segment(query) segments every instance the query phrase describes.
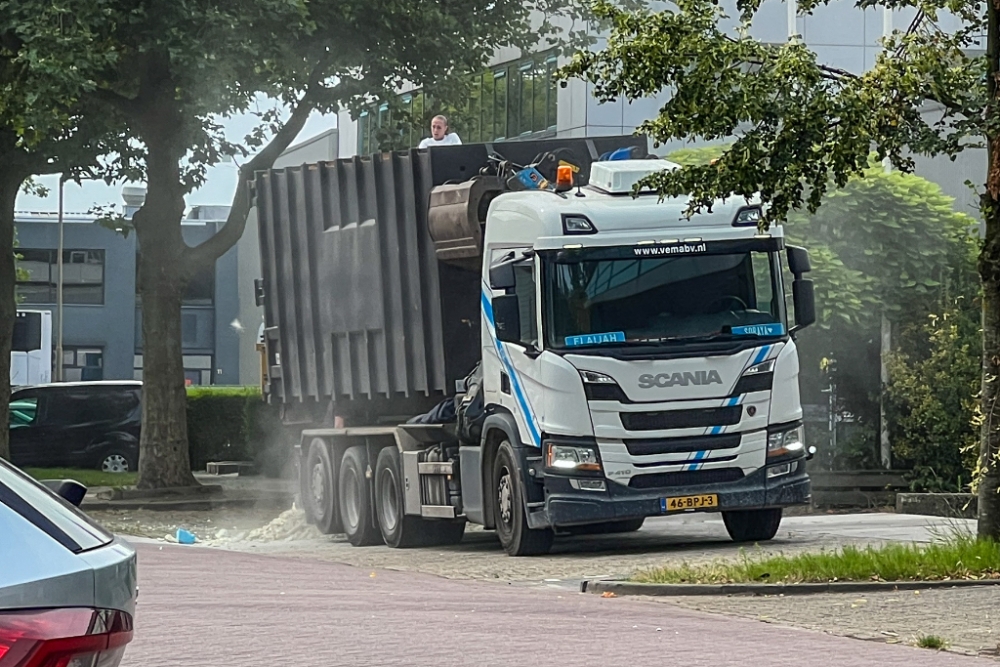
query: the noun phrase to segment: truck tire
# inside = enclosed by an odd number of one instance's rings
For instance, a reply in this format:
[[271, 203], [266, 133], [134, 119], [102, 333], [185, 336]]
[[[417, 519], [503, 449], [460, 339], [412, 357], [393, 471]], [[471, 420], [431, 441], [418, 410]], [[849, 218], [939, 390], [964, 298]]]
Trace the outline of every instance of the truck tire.
[[554, 535], [551, 529], [532, 530], [528, 527], [525, 512], [524, 491], [515, 461], [515, 453], [509, 442], [505, 440], [500, 444], [493, 466], [492, 484], [495, 522], [497, 534], [504, 549], [511, 556], [525, 556], [545, 554], [550, 550]]
[[768, 541], [776, 535], [782, 518], [782, 508], [777, 508], [736, 511], [723, 511], [722, 515], [725, 526], [732, 540], [738, 543]]
[[382, 540], [381, 532], [375, 524], [371, 496], [371, 486], [366, 474], [368, 457], [365, 447], [360, 445], [348, 448], [345, 452], [341, 464], [338, 485], [338, 501], [343, 529], [350, 543], [354, 546], [368, 546], [379, 544]]
[[640, 518], [580, 526], [569, 527], [567, 530], [571, 535], [585, 535], [616, 534], [634, 532], [640, 530], [644, 523], [645, 518]]
[[429, 522], [423, 522], [419, 516], [406, 516], [404, 510], [404, 494], [399, 453], [396, 448], [390, 446], [381, 450], [378, 455], [375, 470], [375, 497], [376, 513], [381, 534], [386, 545], [393, 548], [402, 548], [415, 546], [421, 543], [424, 531], [430, 527]]
[[310, 444], [300, 475], [300, 493], [308, 522], [315, 524], [322, 534], [329, 534], [340, 532], [341, 527], [337, 507], [334, 480], [334, 469], [326, 443], [321, 438], [314, 438]]

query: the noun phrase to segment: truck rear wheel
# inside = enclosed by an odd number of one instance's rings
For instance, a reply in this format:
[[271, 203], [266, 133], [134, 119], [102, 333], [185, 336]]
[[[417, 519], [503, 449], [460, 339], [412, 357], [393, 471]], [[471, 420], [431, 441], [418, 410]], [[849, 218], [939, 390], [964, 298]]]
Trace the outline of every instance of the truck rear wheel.
[[368, 546], [377, 544], [382, 541], [380, 532], [373, 520], [370, 483], [365, 474], [368, 460], [366, 449], [362, 446], [352, 446], [345, 451], [341, 464], [338, 487], [338, 501], [344, 531], [350, 543], [354, 546]]
[[321, 438], [315, 438], [311, 442], [300, 472], [300, 490], [301, 498], [308, 522], [315, 524], [322, 534], [329, 534], [340, 532], [341, 527], [335, 500], [334, 469], [326, 443]]
[[494, 514], [497, 534], [504, 549], [511, 556], [526, 556], [544, 554], [550, 550], [553, 540], [553, 533], [552, 529], [533, 530], [528, 527], [525, 513], [524, 490], [515, 462], [515, 453], [509, 442], [505, 440], [500, 444], [493, 466], [493, 492]]
[[393, 548], [401, 548], [419, 545], [423, 530], [431, 527], [416, 516], [406, 516], [404, 510], [404, 495], [399, 452], [392, 446], [380, 450], [375, 469], [375, 491], [376, 513], [381, 533], [386, 545]]
[[776, 535], [782, 518], [782, 508], [777, 508], [739, 511], [726, 511], [722, 512], [723, 521], [730, 536], [735, 542], [755, 542], [768, 541]]

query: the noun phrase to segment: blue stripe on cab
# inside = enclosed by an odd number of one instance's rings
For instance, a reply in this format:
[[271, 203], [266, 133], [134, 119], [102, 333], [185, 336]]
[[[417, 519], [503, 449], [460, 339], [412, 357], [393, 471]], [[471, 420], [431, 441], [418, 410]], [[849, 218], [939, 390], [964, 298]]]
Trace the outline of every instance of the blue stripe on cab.
[[489, 323], [489, 332], [500, 359], [510, 378], [515, 398], [524, 415], [524, 420], [534, 445], [540, 448], [540, 432], [520, 381], [502, 343], [495, 337], [495, 325], [491, 302], [484, 290], [481, 294], [481, 301], [484, 313]]

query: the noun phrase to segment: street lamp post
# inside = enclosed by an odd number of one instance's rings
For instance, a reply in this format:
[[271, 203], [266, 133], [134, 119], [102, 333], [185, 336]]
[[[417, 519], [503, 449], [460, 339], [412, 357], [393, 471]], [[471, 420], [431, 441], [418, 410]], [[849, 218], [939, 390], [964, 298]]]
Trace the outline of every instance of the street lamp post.
[[57, 294], [57, 332], [56, 357], [56, 381], [61, 383], [64, 379], [63, 348], [63, 298], [64, 264], [63, 260], [64, 250], [64, 176], [60, 175], [58, 190], [58, 248], [57, 261], [58, 271]]

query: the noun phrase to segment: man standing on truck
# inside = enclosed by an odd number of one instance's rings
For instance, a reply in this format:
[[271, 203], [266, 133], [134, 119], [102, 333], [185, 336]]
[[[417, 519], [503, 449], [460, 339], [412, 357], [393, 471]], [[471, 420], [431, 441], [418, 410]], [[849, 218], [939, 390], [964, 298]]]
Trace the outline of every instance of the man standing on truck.
[[462, 143], [460, 137], [455, 133], [449, 133], [449, 127], [447, 118], [442, 115], [437, 115], [432, 119], [431, 126], [431, 137], [426, 138], [421, 141], [418, 148], [427, 148], [435, 146], [458, 145]]

